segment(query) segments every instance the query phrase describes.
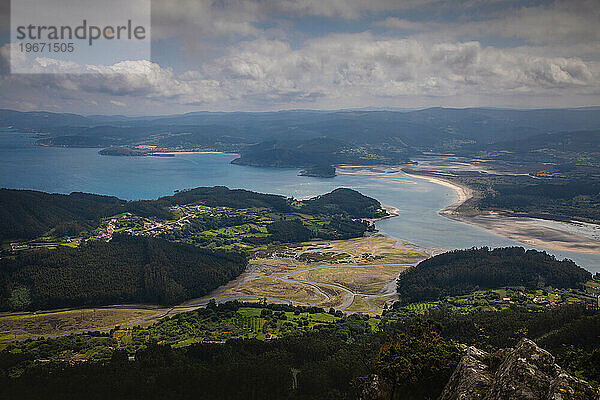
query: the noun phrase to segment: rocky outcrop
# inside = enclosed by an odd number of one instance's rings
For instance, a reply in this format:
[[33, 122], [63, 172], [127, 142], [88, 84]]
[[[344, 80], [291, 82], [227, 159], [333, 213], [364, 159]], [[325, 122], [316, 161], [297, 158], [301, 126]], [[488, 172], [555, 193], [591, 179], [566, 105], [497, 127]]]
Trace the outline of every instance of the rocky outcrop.
[[462, 358], [446, 386], [439, 400], [471, 399], [476, 400], [483, 399], [493, 381], [493, 375], [490, 371], [490, 368], [483, 361], [487, 353], [471, 346], [466, 349], [466, 353]]
[[500, 353], [490, 354], [472, 347], [468, 348], [441, 395], [439, 400], [596, 400], [600, 399], [599, 392], [586, 382], [570, 375], [555, 363], [555, 358], [548, 352], [540, 348], [532, 341], [528, 339], [522, 339], [514, 349], [510, 349]]

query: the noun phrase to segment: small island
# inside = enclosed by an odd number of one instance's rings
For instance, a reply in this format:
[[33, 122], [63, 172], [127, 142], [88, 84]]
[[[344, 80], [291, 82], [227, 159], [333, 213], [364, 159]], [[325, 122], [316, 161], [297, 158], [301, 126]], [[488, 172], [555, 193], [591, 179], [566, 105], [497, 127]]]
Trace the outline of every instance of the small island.
[[299, 174], [301, 176], [318, 177], [325, 178], [332, 178], [336, 176], [336, 168], [332, 165], [315, 165], [317, 166], [308, 167], [300, 171]]

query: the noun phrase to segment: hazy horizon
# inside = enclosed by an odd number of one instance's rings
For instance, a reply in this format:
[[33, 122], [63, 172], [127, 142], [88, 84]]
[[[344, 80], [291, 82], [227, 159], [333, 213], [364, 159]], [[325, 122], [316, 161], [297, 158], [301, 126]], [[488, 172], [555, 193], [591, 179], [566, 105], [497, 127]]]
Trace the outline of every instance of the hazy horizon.
[[176, 116], [190, 114], [194, 114], [211, 113], [216, 114], [221, 113], [226, 114], [230, 113], [251, 114], [290, 112], [312, 112], [325, 113], [348, 112], [410, 112], [434, 109], [459, 110], [482, 109], [513, 111], [557, 110], [591, 110], [600, 109], [600, 105], [589, 105], [591, 106], [571, 107], [549, 107], [545, 108], [533, 107], [529, 108], [521, 107], [517, 108], [488, 106], [440, 107], [406, 108], [382, 107], [369, 107], [369, 106], [353, 108], [325, 109], [296, 108], [267, 110], [261, 111], [235, 110], [231, 111], [217, 110], [203, 110], [201, 109], [192, 111], [157, 114], [145, 113], [87, 113], [83, 112], [81, 113], [65, 111], [58, 112], [47, 109], [20, 110], [8, 108], [0, 108], [0, 110], [4, 110], [22, 112], [31, 112], [65, 114], [73, 114], [88, 117], [96, 116], [117, 117], [150, 118]]

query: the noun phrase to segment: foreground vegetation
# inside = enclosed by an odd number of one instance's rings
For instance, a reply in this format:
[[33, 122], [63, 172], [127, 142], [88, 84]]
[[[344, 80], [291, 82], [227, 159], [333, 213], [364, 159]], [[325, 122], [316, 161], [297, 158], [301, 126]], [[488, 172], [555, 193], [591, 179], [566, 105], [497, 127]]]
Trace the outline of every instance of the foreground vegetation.
[[[148, 326], [115, 327], [108, 332], [92, 332], [51, 339], [28, 340], [3, 344], [0, 353], [0, 391], [4, 397], [15, 398], [165, 398], [244, 399], [248, 398], [333, 399], [359, 399], [373, 393], [375, 383], [378, 398], [415, 399], [437, 398], [457, 365], [462, 353], [460, 344], [474, 345], [491, 353], [486, 362], [493, 367], [500, 359], [497, 350], [513, 346], [523, 337], [529, 337], [557, 356], [558, 362], [571, 373], [599, 385], [600, 312], [592, 300], [599, 286], [597, 281], [581, 281], [591, 277], [567, 262], [558, 262], [541, 253], [510, 248], [497, 250], [479, 249], [444, 254], [422, 262], [414, 270], [423, 270], [440, 289], [429, 302], [399, 302], [376, 317], [314, 307], [297, 307], [279, 304], [230, 302], [218, 305], [211, 301], [207, 307], [165, 318]], [[464, 284], [456, 294], [438, 277], [458, 274], [474, 264], [489, 266], [463, 276]], [[566, 287], [547, 287], [557, 277], [565, 278]], [[484, 277], [489, 289], [474, 284]], [[528, 268], [537, 279], [529, 279]], [[348, 261], [359, 255], [347, 254]], [[523, 286], [509, 286], [521, 282]]]
[[[408, 365], [420, 378], [405, 381], [403, 390], [411, 390], [416, 396], [438, 394], [460, 358], [456, 344], [439, 337], [439, 325], [417, 320], [407, 331], [394, 323], [382, 328], [379, 320], [360, 316], [343, 317], [339, 312], [326, 313], [323, 309], [230, 303], [184, 314], [160, 322], [146, 329], [116, 330], [107, 335], [93, 334], [9, 344], [0, 353], [2, 394], [14, 398], [77, 398], [86, 393], [88, 398], [191, 398], [222, 399], [253, 398], [345, 398], [358, 396], [372, 373], [378, 373], [391, 389]], [[254, 338], [273, 338], [273, 333], [280, 337], [260, 342]], [[423, 385], [433, 379], [435, 384]], [[193, 340], [185, 339], [192, 334]]]
[[[4, 345], [0, 355], [0, 392], [10, 398], [93, 398], [196, 398], [216, 399], [277, 398], [308, 399], [314, 398], [345, 399], [362, 398], [377, 381], [379, 393], [386, 398], [413, 399], [437, 398], [461, 357], [459, 342], [491, 351], [515, 345], [521, 337], [530, 337], [557, 356], [559, 363], [574, 374], [596, 384], [600, 381], [600, 371], [597, 367], [600, 330], [600, 313], [583, 305], [567, 305], [531, 311], [516, 305], [502, 311], [457, 312], [441, 307], [430, 308], [424, 315], [390, 310], [380, 319], [314, 308], [232, 302], [182, 314], [161, 321], [147, 328], [116, 328], [107, 333], [92, 333], [53, 339], [28, 340]], [[488, 362], [498, 362], [492, 355]]]

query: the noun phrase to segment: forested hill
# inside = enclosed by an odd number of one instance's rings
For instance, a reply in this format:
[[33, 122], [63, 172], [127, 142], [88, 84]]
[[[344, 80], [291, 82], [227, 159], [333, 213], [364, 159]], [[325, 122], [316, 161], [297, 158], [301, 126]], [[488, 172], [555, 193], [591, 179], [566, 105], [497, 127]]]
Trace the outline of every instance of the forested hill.
[[359, 145], [334, 138], [319, 137], [300, 140], [269, 140], [250, 146], [245, 147], [240, 150], [240, 157], [232, 161], [233, 164], [267, 167], [292, 167], [309, 168], [317, 166], [329, 166], [337, 164], [402, 164], [410, 161], [408, 147], [399, 141], [392, 140], [393, 144], [381, 144], [377, 138], [373, 138], [373, 143], [364, 143]]
[[75, 192], [69, 195], [59, 194], [51, 194], [37, 191], [0, 189], [0, 240], [13, 239], [30, 239], [38, 236], [54, 228], [70, 230], [83, 230], [89, 228], [93, 221], [110, 214], [119, 209], [125, 202], [115, 197], [94, 195]]
[[0, 259], [0, 310], [30, 310], [82, 306], [95, 306], [111, 304], [138, 302], [158, 304], [175, 304], [191, 298], [200, 297], [237, 276], [246, 268], [247, 257], [240, 253], [206, 249], [194, 246], [146, 237], [124, 236], [116, 235], [111, 242], [91, 241], [76, 248], [63, 247], [25, 252]]
[[158, 199], [159, 202], [163, 202], [169, 205], [196, 204], [203, 204], [209, 206], [220, 206], [240, 209], [245, 208], [265, 208], [281, 212], [289, 212], [291, 209], [287, 198], [280, 195], [258, 193], [242, 189], [229, 189], [223, 186], [216, 186], [214, 187], [202, 187], [180, 192], [172, 196], [163, 197]]
[[480, 289], [488, 289], [509, 286], [522, 286], [532, 289], [545, 286], [551, 286], [557, 288], [574, 288], [590, 279], [591, 274], [569, 260], [560, 261], [544, 252], [516, 247], [499, 248], [491, 250], [487, 247], [464, 250], [456, 250], [435, 256], [422, 262], [401, 274], [398, 280], [398, 293], [402, 302], [407, 303], [439, 299], [446, 296], [462, 295]]
[[331, 192], [308, 200], [303, 201], [301, 211], [311, 214], [325, 213], [332, 214], [347, 214], [359, 218], [379, 218], [385, 216], [386, 212], [381, 207], [380, 202], [375, 199], [365, 196], [355, 190], [343, 188], [338, 188]]
[[236, 209], [253, 208], [261, 208], [280, 213], [290, 213], [301, 209], [303, 213], [312, 215], [321, 214], [325, 215], [344, 214], [351, 218], [378, 217], [386, 215], [378, 201], [350, 189], [338, 189], [329, 194], [299, 203], [280, 195], [265, 194], [239, 189], [232, 190], [221, 186], [214, 187], [202, 187], [184, 191], [154, 200], [126, 201], [113, 197], [80, 193], [62, 194], [51, 194], [37, 191], [0, 189], [0, 240], [15, 239], [32, 239], [48, 232], [73, 235], [81, 231], [95, 228], [99, 219], [125, 212], [129, 212], [143, 217], [166, 218], [173, 217], [168, 207], [187, 204], [201, 204], [212, 207], [227, 207]]

